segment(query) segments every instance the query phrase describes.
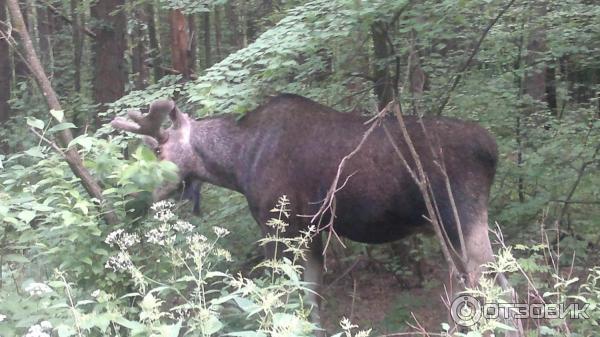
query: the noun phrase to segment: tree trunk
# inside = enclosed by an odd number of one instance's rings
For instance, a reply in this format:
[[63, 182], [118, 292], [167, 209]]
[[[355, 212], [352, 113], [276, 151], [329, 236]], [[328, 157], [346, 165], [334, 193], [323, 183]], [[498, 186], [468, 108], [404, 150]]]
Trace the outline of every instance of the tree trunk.
[[148, 71], [145, 65], [146, 49], [146, 43], [145, 34], [143, 26], [143, 23], [147, 22], [146, 14], [143, 8], [138, 7], [133, 9], [133, 14], [136, 20], [135, 19], [132, 35], [132, 39], [131, 44], [133, 45], [131, 67], [132, 65], [132, 72], [134, 75], [134, 81], [135, 89], [138, 90], [145, 88], [148, 83]]
[[556, 79], [556, 66], [551, 66], [546, 69], [545, 73], [546, 79], [545, 78], [546, 84], [546, 98], [548, 106], [551, 111], [553, 115], [558, 116], [557, 102]]
[[[24, 53], [31, 72], [40, 87], [47, 102], [48, 106], [51, 110], [62, 110], [59, 100], [46, 74], [36, 53], [31, 39], [29, 35], [21, 12], [18, 4], [18, 0], [8, 0], [7, 2], [13, 26], [18, 32], [23, 43]], [[62, 153], [74, 175], [80, 179], [84, 188], [92, 198], [96, 198], [103, 207], [104, 199], [101, 188], [83, 164], [81, 157], [75, 147], [71, 147], [60, 153]], [[69, 128], [57, 133], [60, 144], [63, 148], [67, 147], [73, 138]], [[99, 214], [104, 214], [104, 218], [107, 224], [114, 225], [118, 224], [118, 219], [110, 207], [106, 213], [99, 209]], [[57, 151], [63, 151], [57, 145], [53, 143]]]
[[147, 14], [148, 37], [150, 50], [149, 53], [151, 60], [153, 69], [154, 81], [157, 82], [163, 76], [163, 72], [161, 68], [162, 64], [159, 42], [157, 36], [155, 21], [155, 14], [154, 7], [152, 3], [148, 3], [145, 7]]
[[[16, 82], [25, 81], [28, 79], [29, 74], [29, 70], [25, 61], [15, 53], [13, 53], [14, 65], [15, 69], [15, 78]], [[23, 16], [25, 25], [28, 30], [30, 26], [29, 19], [30, 19], [28, 14], [30, 5], [29, 0], [19, 1], [20, 10]], [[20, 49], [19, 52], [23, 52]]]
[[220, 6], [215, 6], [214, 11], [214, 20], [215, 42], [215, 58], [217, 61], [221, 59], [222, 55], [222, 46], [221, 48], [222, 40], [221, 15], [221, 11]]
[[172, 68], [181, 73], [184, 78], [189, 78], [190, 74], [190, 63], [188, 57], [188, 47], [189, 41], [187, 20], [184, 14], [180, 10], [172, 9], [169, 14], [171, 41], [171, 52]]
[[[11, 90], [12, 69], [11, 68], [10, 50], [8, 42], [4, 39], [0, 39], [0, 79], [2, 79], [0, 82], [0, 124], [1, 124], [7, 121], [11, 115], [10, 106], [8, 102], [10, 98]], [[0, 0], [0, 22], [7, 22], [6, 7], [5, 0]]]
[[203, 26], [204, 48], [204, 53], [205, 69], [210, 67], [212, 65], [211, 54], [210, 30], [210, 12], [206, 12], [202, 14], [203, 20]]
[[195, 15], [188, 15], [188, 30], [189, 42], [187, 47], [187, 51], [189, 60], [190, 73], [194, 73], [196, 69], [197, 63], [197, 51], [198, 47], [197, 42], [198, 38], [197, 37], [197, 29], [196, 24]]
[[53, 17], [51, 13], [44, 7], [40, 7], [36, 9], [37, 13], [37, 19], [38, 41], [39, 51], [42, 64], [48, 69], [50, 70], [50, 75], [52, 78], [52, 72], [53, 66], [51, 60], [52, 59], [51, 52], [51, 45], [50, 38], [52, 34], [52, 23]]
[[[416, 32], [413, 30], [410, 37], [410, 46], [408, 60], [409, 66], [409, 91], [411, 95], [411, 99], [413, 114], [417, 115], [421, 114], [421, 103], [424, 92], [426, 88], [426, 75], [421, 66], [419, 51], [416, 45]], [[393, 84], [397, 87], [397, 82]]]
[[[101, 105], [101, 109], [105, 108], [105, 104], [110, 103], [123, 96], [127, 80], [125, 56], [126, 44], [125, 32], [126, 28], [126, 19], [122, 9], [125, 0], [103, 0], [95, 2], [91, 7], [91, 15], [97, 21], [95, 29], [96, 38], [93, 45], [94, 63], [93, 94], [95, 102]], [[96, 114], [95, 119], [95, 127], [100, 127], [102, 122]]]
[[73, 87], [76, 92], [81, 92], [81, 69], [83, 50], [83, 36], [82, 31], [83, 23], [82, 16], [79, 12], [78, 7], [78, 0], [70, 0], [70, 8], [72, 31], [73, 55], [74, 68]]
[[383, 109], [393, 98], [393, 88], [388, 65], [386, 64], [391, 54], [390, 49], [388, 45], [386, 36], [387, 32], [386, 24], [381, 22], [374, 22], [371, 27], [374, 52], [373, 68], [373, 77], [375, 81], [374, 86], [374, 91], [378, 98], [378, 104], [379, 110]]
[[225, 9], [228, 23], [227, 23], [229, 34], [229, 44], [236, 50], [243, 48], [240, 26], [239, 28], [239, 18], [236, 5], [234, 1], [228, 1], [225, 6]]
[[[547, 102], [546, 93], [546, 66], [540, 64], [547, 50], [545, 28], [543, 24], [540, 25], [534, 28], [527, 43], [527, 52], [525, 60], [528, 70], [525, 75], [524, 82], [524, 92], [535, 100], [543, 102]], [[533, 15], [537, 18], [544, 18], [547, 12], [545, 0], [534, 4]]]

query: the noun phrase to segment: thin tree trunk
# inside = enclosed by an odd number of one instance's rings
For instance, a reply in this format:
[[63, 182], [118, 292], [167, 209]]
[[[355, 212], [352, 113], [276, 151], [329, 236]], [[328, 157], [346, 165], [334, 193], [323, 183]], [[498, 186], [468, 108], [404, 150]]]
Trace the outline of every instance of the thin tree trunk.
[[210, 67], [212, 65], [211, 54], [210, 30], [210, 12], [206, 12], [202, 14], [203, 20], [203, 27], [204, 49], [204, 61], [205, 69]]
[[[11, 20], [14, 27], [18, 32], [22, 41], [25, 55], [30, 70], [40, 87], [47, 102], [48, 106], [51, 110], [62, 110], [59, 100], [48, 78], [45, 73], [40, 61], [35, 52], [32, 41], [27, 31], [23, 17], [18, 4], [18, 0], [7, 0], [8, 8], [11, 16]], [[63, 152], [64, 157], [75, 176], [81, 180], [83, 186], [91, 197], [95, 198], [101, 202], [104, 200], [101, 188], [83, 164], [82, 160], [75, 147], [71, 147]], [[66, 147], [71, 142], [73, 138], [69, 129], [65, 129], [57, 133], [59, 142], [62, 147]], [[110, 225], [116, 225], [119, 221], [110, 207], [108, 212], [103, 213], [105, 221]]]
[[376, 22], [372, 24], [371, 29], [374, 52], [373, 69], [373, 78], [375, 79], [374, 90], [378, 98], [378, 104], [379, 110], [383, 109], [393, 98], [392, 82], [391, 79], [388, 65], [386, 63], [391, 54], [386, 38], [387, 30], [386, 23]]
[[143, 8], [137, 8], [133, 9], [133, 14], [136, 19], [134, 25], [131, 44], [133, 45], [132, 54], [132, 72], [135, 77], [134, 84], [136, 89], [139, 90], [145, 88], [148, 83], [148, 71], [145, 65], [146, 49], [146, 44], [145, 33], [142, 24], [143, 23], [147, 22], [146, 14]]
[[[97, 23], [95, 31], [96, 35], [93, 48], [94, 54], [94, 74], [93, 85], [94, 99], [97, 104], [101, 104], [101, 109], [106, 108], [105, 104], [113, 102], [123, 96], [127, 80], [125, 56], [125, 51], [127, 46], [125, 37], [126, 23], [126, 19], [122, 9], [125, 0], [102, 0], [94, 3], [91, 7], [91, 14]], [[97, 114], [94, 119], [96, 127], [100, 127], [102, 122]]]
[[[29, 71], [27, 65], [24, 60], [19, 57], [16, 53], [13, 53], [14, 65], [15, 69], [15, 81], [17, 82], [24, 81], [28, 80]], [[19, 2], [21, 12], [24, 18], [24, 22], [27, 29], [29, 29], [30, 25], [29, 23], [30, 19], [28, 14], [30, 5], [29, 0]]]
[[154, 7], [152, 3], [148, 3], [145, 8], [147, 13], [147, 20], [148, 32], [150, 51], [151, 61], [153, 66], [154, 82], [158, 81], [163, 75], [163, 71], [161, 69], [162, 63], [160, 50], [159, 43], [157, 36], [155, 21], [155, 14]]
[[411, 98], [413, 114], [418, 115], [421, 113], [421, 102], [426, 85], [426, 75], [421, 66], [420, 62], [419, 51], [416, 46], [416, 32], [413, 30], [410, 35], [410, 46], [408, 60], [409, 68], [409, 72], [408, 76], [409, 80], [409, 91], [411, 95]]
[[239, 49], [243, 47], [241, 36], [241, 31], [239, 25], [239, 18], [236, 5], [234, 1], [228, 1], [225, 6], [225, 8], [227, 19], [227, 23], [229, 34], [229, 43], [235, 50]]
[[82, 22], [81, 15], [78, 10], [78, 0], [70, 0], [70, 8], [71, 18], [72, 32], [73, 54], [74, 69], [73, 86], [76, 92], [81, 92], [81, 69], [83, 50], [83, 39], [82, 28], [83, 24]]
[[196, 69], [197, 63], [197, 51], [198, 47], [197, 42], [198, 41], [197, 36], [197, 30], [195, 17], [197, 17], [193, 14], [188, 16], [187, 21], [188, 19], [188, 30], [189, 42], [187, 48], [187, 52], [189, 61], [189, 65], [190, 73], [194, 73]]
[[215, 58], [216, 60], [220, 60], [222, 56], [222, 46], [221, 48], [222, 40], [221, 16], [221, 10], [220, 6], [215, 6], [214, 11], [214, 20], [215, 42]]
[[[11, 89], [12, 71], [9, 45], [6, 39], [0, 39], [0, 79], [2, 79], [0, 82], [0, 124], [1, 124], [7, 121], [11, 115], [11, 110], [8, 102], [11, 95]], [[6, 6], [5, 0], [0, 0], [0, 21], [5, 22], [7, 21]]]
[[[52, 70], [50, 44], [50, 37], [52, 34], [52, 16], [46, 8], [41, 7], [36, 9], [37, 13], [37, 20], [38, 42], [40, 56], [42, 64], [48, 69]], [[52, 74], [49, 75], [52, 77]]]
[[187, 20], [184, 14], [180, 10], [172, 9], [169, 14], [171, 41], [171, 52], [172, 68], [181, 73], [183, 77], [187, 79], [191, 75], [188, 54], [189, 41]]
[[[527, 44], [527, 52], [525, 60], [528, 67], [524, 80], [524, 92], [535, 100], [543, 102], [547, 102], [546, 95], [546, 67], [540, 65], [545, 53], [547, 50], [545, 29], [544, 24], [534, 27]], [[544, 18], [547, 12], [545, 0], [532, 5], [534, 13], [532, 14], [537, 18]]]
[[547, 67], [545, 74], [546, 76], [546, 98], [548, 106], [554, 116], [558, 116], [557, 103], [556, 79], [556, 66]]

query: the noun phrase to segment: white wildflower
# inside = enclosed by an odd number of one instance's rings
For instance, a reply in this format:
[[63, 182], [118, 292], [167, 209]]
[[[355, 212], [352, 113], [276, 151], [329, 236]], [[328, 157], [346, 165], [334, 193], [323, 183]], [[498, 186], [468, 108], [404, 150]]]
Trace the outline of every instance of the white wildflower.
[[186, 238], [188, 245], [191, 245], [206, 242], [207, 240], [207, 239], [204, 235], [200, 234], [195, 234], [190, 237], [188, 237]]
[[0, 314], [0, 322], [4, 321], [7, 317], [6, 315]]
[[150, 243], [162, 245], [164, 242], [165, 233], [160, 231], [157, 229], [152, 229], [145, 235], [146, 237], [148, 242]]
[[126, 252], [120, 252], [115, 256], [111, 256], [108, 260], [105, 265], [105, 268], [110, 269], [114, 271], [129, 270], [133, 268], [133, 264], [129, 256]]
[[169, 209], [174, 207], [175, 206], [174, 203], [173, 203], [169, 201], [163, 200], [161, 201], [155, 202], [151, 207], [152, 210], [157, 211], [161, 211], [165, 209]]
[[219, 237], [223, 237], [229, 234], [230, 232], [230, 231], [224, 228], [216, 226], [213, 226], [213, 230], [215, 234]]
[[40, 327], [44, 330], [52, 330], [53, 326], [49, 321], [46, 320], [39, 323]]
[[340, 322], [340, 325], [342, 329], [348, 331], [355, 328], [358, 328], [358, 325], [352, 324], [350, 320], [348, 318], [344, 317], [343, 317]]
[[275, 218], [272, 218], [267, 221], [266, 225], [270, 227], [274, 228], [281, 232], [285, 232], [287, 227], [290, 225], [288, 224], [283, 220]]
[[166, 246], [172, 244], [175, 240], [175, 235], [170, 234], [171, 226], [165, 223], [164, 223], [159, 226], [159, 228], [150, 230], [146, 235], [147, 239], [149, 243], [157, 244], [161, 246]]
[[155, 212], [154, 219], [158, 220], [162, 222], [167, 222], [172, 219], [175, 215], [174, 214], [170, 208], [166, 208], [166, 209], [159, 210]]
[[275, 207], [269, 212], [275, 213], [279, 213], [284, 215], [289, 218], [291, 209], [289, 208], [290, 202], [287, 196], [283, 194], [278, 200]]
[[111, 247], [115, 245], [118, 246], [120, 250], [125, 250], [137, 243], [139, 243], [139, 236], [136, 234], [132, 234], [125, 232], [123, 229], [119, 229], [112, 232], [106, 237], [105, 242], [111, 246]]
[[[355, 337], [366, 337], [370, 336], [372, 329], [367, 329], [369, 330], [362, 330], [355, 334]], [[491, 336], [493, 337], [493, 335]]]
[[50, 334], [48, 334], [42, 326], [38, 324], [31, 326], [28, 330], [27, 334], [26, 334], [22, 337], [50, 337]]
[[94, 291], [91, 294], [91, 295], [93, 298], [97, 298], [100, 294], [100, 290], [98, 289]]
[[232, 261], [232, 257], [230, 252], [229, 251], [222, 248], [216, 248], [215, 252], [213, 253], [218, 257], [220, 257], [224, 259], [225, 261], [230, 262]]
[[45, 294], [50, 293], [53, 291], [50, 287], [43, 283], [32, 282], [25, 287], [25, 291], [29, 293], [31, 297], [32, 296], [40, 296]]
[[194, 226], [188, 222], [187, 221], [179, 220], [178, 220], [172, 228], [178, 232], [183, 233], [191, 232], [194, 228]]
[[186, 239], [187, 243], [190, 253], [186, 253], [186, 258], [190, 258], [194, 259], [196, 263], [200, 263], [200, 262], [209, 252], [211, 247], [209, 243], [207, 243], [207, 239], [204, 235], [198, 234], [193, 234], [190, 238], [189, 235]]

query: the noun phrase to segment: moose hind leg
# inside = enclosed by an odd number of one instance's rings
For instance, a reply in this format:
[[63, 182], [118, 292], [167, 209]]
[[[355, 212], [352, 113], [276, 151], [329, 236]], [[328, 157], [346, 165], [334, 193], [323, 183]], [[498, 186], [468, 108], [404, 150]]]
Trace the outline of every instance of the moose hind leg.
[[[484, 271], [484, 264], [494, 261], [494, 257], [488, 231], [487, 212], [482, 212], [481, 216], [475, 218], [476, 221], [465, 224], [464, 236], [464, 242], [466, 250], [466, 259], [465, 264], [466, 274], [465, 276], [466, 286], [473, 287], [477, 286]], [[515, 329], [515, 331], [506, 331], [505, 337], [520, 337], [524, 335], [520, 320], [508, 319], [503, 323]], [[496, 276], [496, 280], [499, 286], [508, 293], [506, 301], [510, 302], [514, 302], [515, 297], [514, 292], [510, 287], [504, 275], [501, 274]]]

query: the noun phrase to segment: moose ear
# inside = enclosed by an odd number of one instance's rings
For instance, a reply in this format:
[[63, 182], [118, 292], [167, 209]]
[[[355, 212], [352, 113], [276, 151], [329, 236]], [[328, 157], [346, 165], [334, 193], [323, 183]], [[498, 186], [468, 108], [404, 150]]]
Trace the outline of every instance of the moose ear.
[[178, 106], [173, 106], [172, 110], [169, 113], [169, 117], [172, 123], [174, 128], [179, 128], [183, 122], [184, 120], [184, 114], [176, 107]]

